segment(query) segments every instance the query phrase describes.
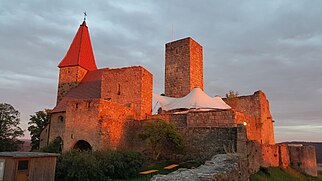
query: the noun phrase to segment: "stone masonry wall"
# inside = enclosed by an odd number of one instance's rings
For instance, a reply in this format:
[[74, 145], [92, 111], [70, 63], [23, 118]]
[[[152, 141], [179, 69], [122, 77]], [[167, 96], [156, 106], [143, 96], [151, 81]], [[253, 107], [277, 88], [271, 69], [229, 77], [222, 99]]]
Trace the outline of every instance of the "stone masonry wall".
[[[128, 126], [128, 124], [129, 120], [133, 120], [135, 113], [134, 109], [133, 108], [129, 108], [119, 104], [109, 101], [105, 101], [101, 100], [101, 104], [99, 110], [99, 115], [100, 119], [99, 121], [100, 125], [100, 129], [99, 131], [101, 135], [101, 141], [102, 139], [101, 145], [102, 149], [114, 149], [121, 148], [126, 146], [127, 142], [124, 142], [124, 138], [125, 138], [128, 131], [129, 131]], [[142, 121], [138, 121], [136, 122], [140, 122]]]
[[[186, 147], [187, 156], [191, 159], [208, 159], [212, 156], [219, 153], [234, 152], [236, 151], [237, 141], [237, 127], [225, 127], [227, 128], [219, 127], [188, 127], [182, 125], [182, 120], [184, 120], [184, 115], [167, 115], [177, 119], [177, 120], [181, 126], [176, 126], [177, 130], [181, 133], [184, 138]], [[122, 148], [134, 150], [138, 151], [142, 151], [146, 149], [145, 144], [138, 136], [143, 130], [144, 125], [147, 121], [141, 121], [129, 120], [122, 123], [120, 122], [116, 123], [112, 121], [107, 120], [102, 122], [102, 125], [107, 124], [110, 122], [111, 128], [114, 127], [113, 129], [123, 128], [119, 138], [119, 143], [116, 148]], [[104, 136], [104, 131], [108, 131], [107, 127], [103, 125], [102, 130]], [[156, 117], [150, 117], [149, 115], [150, 121], [161, 120], [163, 119], [153, 119]], [[102, 146], [106, 149], [110, 149], [110, 146]], [[106, 137], [102, 140], [108, 140]], [[102, 143], [103, 145], [107, 145], [107, 143]], [[163, 121], [169, 122], [169, 120], [165, 120]], [[244, 131], [244, 135], [246, 134]]]
[[232, 127], [237, 125], [235, 121], [235, 114], [233, 110], [222, 110], [218, 111], [203, 111], [189, 112], [187, 115], [187, 126], [190, 127], [205, 127], [209, 126], [214, 127]]
[[50, 126], [49, 144], [53, 140], [58, 137], [63, 138], [64, 133], [65, 129], [66, 115], [65, 113], [55, 113], [51, 115]]
[[124, 131], [120, 140], [119, 144], [117, 148], [120, 149], [130, 150], [142, 152], [146, 149], [146, 145], [144, 141], [143, 141], [139, 138], [139, 134], [143, 132], [144, 126], [144, 124], [147, 122], [145, 121], [129, 120], [124, 124], [123, 125]]
[[162, 120], [166, 122], [170, 122], [175, 125], [175, 126], [179, 128], [186, 127], [187, 127], [187, 114], [157, 114], [155, 115], [149, 115], [147, 116], [147, 120]]
[[240, 96], [236, 102], [235, 110], [242, 113], [246, 115], [250, 121], [247, 122], [248, 126], [250, 129], [249, 136], [252, 140], [256, 140], [260, 142], [262, 144], [274, 144], [275, 142], [274, 137], [273, 120], [271, 114], [270, 115], [269, 103], [267, 99], [265, 94], [261, 91], [256, 91], [253, 95], [247, 96]]
[[237, 124], [246, 124], [247, 134], [247, 138], [250, 140], [255, 140], [259, 142], [260, 144], [261, 139], [260, 128], [259, 130], [258, 121], [259, 119], [255, 118], [257, 117], [252, 117], [244, 114], [237, 111], [235, 111], [235, 119]]
[[262, 143], [265, 144], [275, 144], [274, 134], [273, 119], [271, 114], [270, 113], [269, 101], [267, 99], [265, 94], [261, 91], [258, 91], [254, 94], [258, 94], [260, 102], [260, 106], [261, 118], [260, 117], [261, 133]]
[[40, 135], [39, 141], [40, 141], [39, 147], [42, 148], [46, 146], [52, 141], [56, 138], [59, 137], [62, 139], [64, 134], [65, 126], [65, 121], [66, 114], [63, 112], [59, 113], [57, 113], [51, 114], [50, 120], [50, 124], [47, 125], [42, 131]]
[[203, 89], [203, 57], [202, 46], [201, 46], [191, 38], [183, 39], [168, 43], [165, 46], [165, 95], [171, 97], [182, 97], [186, 95], [196, 86], [197, 86]]
[[184, 137], [189, 154], [192, 158], [207, 159], [214, 155], [219, 153], [234, 152], [236, 151], [237, 139], [237, 128], [235, 127], [224, 128], [220, 127], [189, 127], [185, 128], [177, 128]]
[[315, 146], [289, 146], [286, 144], [276, 144], [272, 145], [266, 144], [267, 145], [260, 144], [256, 141], [241, 141], [238, 136], [237, 143], [237, 152], [240, 156], [242, 160], [247, 163], [248, 172], [251, 174], [258, 172], [260, 167], [282, 167], [284, 168], [291, 167], [295, 169], [300, 172], [313, 176], [317, 176], [317, 167], [315, 151]]
[[275, 144], [276, 145], [262, 145], [262, 166], [267, 167], [278, 167], [280, 162], [279, 157], [279, 145]]
[[142, 67], [138, 66], [123, 68], [115, 69], [111, 69], [104, 72], [102, 80], [102, 86], [101, 97], [105, 99], [109, 99], [113, 102], [128, 106], [129, 107], [133, 106], [136, 111], [136, 119], [145, 119], [147, 114], [151, 114], [152, 110], [152, 81], [153, 77], [152, 74]]
[[66, 113], [66, 124], [63, 141], [64, 140], [63, 152], [72, 149], [77, 141], [82, 140], [87, 141], [91, 146], [93, 150], [114, 149], [118, 147], [121, 138], [124, 130], [123, 128], [125, 123], [127, 119], [133, 119], [134, 115], [134, 110], [125, 106], [109, 101], [102, 99], [91, 99], [87, 100], [72, 100], [68, 102]]
[[291, 167], [301, 172], [308, 174], [308, 175], [317, 176], [317, 167], [316, 158], [315, 147], [313, 146], [288, 146], [290, 157], [290, 163]]
[[279, 166], [285, 168], [289, 167], [290, 165], [290, 156], [288, 146], [285, 144], [278, 144], [279, 146]]
[[98, 117], [100, 102], [98, 99], [84, 100], [78, 100], [70, 100], [67, 104], [66, 113], [66, 117], [65, 130], [63, 138], [63, 151], [67, 151], [73, 149], [74, 145], [80, 140], [84, 140], [90, 144], [93, 150], [97, 150], [101, 149], [101, 136], [99, 131], [100, 129], [99, 117]]
[[59, 79], [58, 86], [57, 99], [57, 103], [60, 102], [63, 97], [72, 89], [78, 86], [78, 85], [87, 73], [87, 70], [79, 66], [73, 66], [71, 67], [66, 67], [60, 68]]

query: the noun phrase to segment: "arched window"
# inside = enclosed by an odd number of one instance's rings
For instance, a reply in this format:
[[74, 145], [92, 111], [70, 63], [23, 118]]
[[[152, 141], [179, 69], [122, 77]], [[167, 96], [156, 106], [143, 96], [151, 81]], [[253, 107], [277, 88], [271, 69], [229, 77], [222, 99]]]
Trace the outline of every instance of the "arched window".
[[51, 142], [52, 146], [55, 150], [55, 152], [61, 153], [62, 151], [63, 146], [63, 142], [62, 138], [58, 136], [59, 137], [57, 137]]
[[59, 116], [58, 119], [61, 123], [64, 122], [64, 117], [63, 116]]

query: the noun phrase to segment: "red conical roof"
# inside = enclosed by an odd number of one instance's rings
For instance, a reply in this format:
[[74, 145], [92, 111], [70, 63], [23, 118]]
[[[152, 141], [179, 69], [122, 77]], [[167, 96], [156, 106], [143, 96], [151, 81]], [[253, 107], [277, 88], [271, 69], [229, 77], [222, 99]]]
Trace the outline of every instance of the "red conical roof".
[[71, 66], [80, 66], [85, 69], [90, 71], [98, 69], [97, 68], [93, 52], [90, 38], [88, 30], [88, 26], [87, 28], [85, 20], [80, 26], [73, 40], [67, 53], [58, 66], [59, 68]]

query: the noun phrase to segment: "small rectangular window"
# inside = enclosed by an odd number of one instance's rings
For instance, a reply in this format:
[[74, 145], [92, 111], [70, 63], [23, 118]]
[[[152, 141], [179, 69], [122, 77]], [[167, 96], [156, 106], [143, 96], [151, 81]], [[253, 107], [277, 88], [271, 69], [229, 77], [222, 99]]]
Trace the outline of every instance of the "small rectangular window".
[[28, 162], [30, 161], [26, 160], [19, 160], [18, 163], [18, 171], [28, 170]]

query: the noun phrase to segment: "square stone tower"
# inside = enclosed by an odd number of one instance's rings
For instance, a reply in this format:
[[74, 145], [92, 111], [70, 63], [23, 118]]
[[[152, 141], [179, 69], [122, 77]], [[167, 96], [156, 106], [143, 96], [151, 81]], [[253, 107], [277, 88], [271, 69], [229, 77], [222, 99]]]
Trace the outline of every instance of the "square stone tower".
[[202, 46], [192, 39], [193, 38], [188, 37], [183, 39], [168, 43], [165, 46], [165, 95], [171, 97], [177, 97], [175, 98], [183, 97], [189, 93], [194, 87], [199, 86], [203, 91], [203, 53]]

